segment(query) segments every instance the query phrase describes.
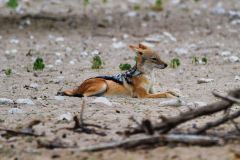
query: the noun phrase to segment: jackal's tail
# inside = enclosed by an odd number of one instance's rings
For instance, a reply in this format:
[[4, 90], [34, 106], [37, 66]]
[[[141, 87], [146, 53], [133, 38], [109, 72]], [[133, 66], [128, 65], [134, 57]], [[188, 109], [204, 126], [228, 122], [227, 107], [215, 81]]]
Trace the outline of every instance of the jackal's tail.
[[68, 96], [79, 97], [83, 97], [83, 94], [79, 93], [79, 90], [77, 89], [71, 89], [73, 90], [68, 90], [62, 91], [57, 93], [57, 95], [62, 96]]

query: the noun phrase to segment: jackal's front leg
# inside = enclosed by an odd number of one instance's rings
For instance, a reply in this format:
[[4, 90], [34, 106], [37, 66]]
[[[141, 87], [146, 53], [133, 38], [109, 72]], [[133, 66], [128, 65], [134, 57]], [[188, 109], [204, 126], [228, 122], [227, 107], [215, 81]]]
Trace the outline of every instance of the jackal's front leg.
[[135, 91], [135, 95], [139, 98], [173, 98], [177, 96], [174, 92], [169, 91], [160, 93], [161, 92], [157, 93], [152, 94], [154, 93], [149, 93], [143, 88], [139, 88]]

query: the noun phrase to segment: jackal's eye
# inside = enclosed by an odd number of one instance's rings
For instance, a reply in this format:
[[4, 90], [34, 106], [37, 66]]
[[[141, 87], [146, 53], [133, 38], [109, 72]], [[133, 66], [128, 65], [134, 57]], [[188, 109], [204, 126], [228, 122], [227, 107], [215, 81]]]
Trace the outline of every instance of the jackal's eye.
[[157, 61], [157, 58], [153, 57], [154, 58], [150, 58], [152, 59], [150, 60]]

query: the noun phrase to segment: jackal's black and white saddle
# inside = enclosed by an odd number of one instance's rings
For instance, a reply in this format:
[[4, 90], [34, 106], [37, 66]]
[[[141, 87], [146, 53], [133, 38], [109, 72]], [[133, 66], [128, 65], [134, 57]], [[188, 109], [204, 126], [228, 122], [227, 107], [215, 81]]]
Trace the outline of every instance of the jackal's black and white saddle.
[[138, 76], [142, 74], [143, 73], [138, 70], [137, 69], [136, 65], [127, 71], [126, 72], [115, 75], [109, 76], [98, 76], [95, 78], [100, 78], [108, 80], [111, 80], [117, 83], [122, 84], [124, 83], [124, 79], [128, 84], [132, 84], [132, 82], [131, 78], [135, 76]]

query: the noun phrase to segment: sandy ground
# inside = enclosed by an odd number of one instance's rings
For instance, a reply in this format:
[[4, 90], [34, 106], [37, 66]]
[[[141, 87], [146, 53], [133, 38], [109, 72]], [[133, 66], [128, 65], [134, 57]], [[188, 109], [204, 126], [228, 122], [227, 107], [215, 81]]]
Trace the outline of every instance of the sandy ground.
[[[102, 142], [109, 142], [124, 139], [115, 132], [122, 131], [135, 124], [128, 118], [132, 116], [138, 120], [147, 119], [157, 122], [160, 115], [173, 116], [188, 109], [187, 107], [159, 107], [159, 103], [162, 99], [108, 98], [113, 105], [109, 106], [98, 104], [90, 104], [96, 97], [86, 98], [84, 117], [85, 121], [107, 127], [106, 136], [91, 135], [74, 133], [67, 130], [59, 130], [60, 128], [73, 126], [73, 122], [59, 121], [59, 116], [68, 112], [72, 115], [79, 115], [82, 98], [66, 97], [62, 100], [56, 100], [55, 95], [60, 88], [66, 89], [74, 87], [87, 78], [101, 74], [114, 74], [120, 72], [118, 65], [125, 62], [134, 64], [134, 55], [126, 45], [141, 42], [147, 37], [154, 35], [163, 35], [159, 43], [151, 43], [165, 61], [169, 62], [173, 58], [178, 57], [181, 61], [181, 65], [176, 69], [169, 68], [162, 70], [156, 70], [156, 90], [161, 91], [175, 89], [179, 90], [183, 95], [182, 99], [187, 102], [199, 102], [210, 103], [217, 100], [210, 93], [214, 90], [224, 93], [230, 90], [240, 87], [240, 81], [234, 78], [240, 75], [240, 62], [232, 63], [219, 54], [227, 50], [233, 55], [240, 57], [239, 44], [240, 39], [239, 26], [229, 16], [229, 11], [240, 11], [240, 1], [235, 0], [231, 1], [203, 0], [196, 3], [192, 1], [175, 4], [171, 1], [165, 4], [163, 12], [153, 12], [148, 8], [149, 4], [145, 1], [140, 3], [141, 9], [136, 11], [132, 8], [135, 4], [129, 1], [108, 1], [105, 5], [100, 2], [92, 1], [85, 9], [78, 0], [66, 1], [43, 1], [29, 2], [30, 7], [23, 3], [21, 12], [26, 15], [36, 15], [54, 17], [54, 20], [49, 20], [43, 17], [32, 18], [28, 16], [24, 17], [6, 8], [1, 8], [0, 13], [0, 91], [0, 98], [8, 98], [14, 100], [21, 98], [30, 98], [35, 105], [22, 105], [18, 104], [0, 105], [0, 126], [12, 128], [18, 128], [24, 126], [34, 119], [38, 119], [43, 122], [34, 127], [37, 133], [45, 132], [46, 136], [38, 139], [45, 140], [51, 140], [57, 137], [70, 144], [77, 144], [80, 148]], [[15, 137], [8, 139], [0, 137], [0, 159], [84, 159], [180, 159], [184, 160], [197, 159], [239, 159], [239, 144], [232, 144], [214, 147], [205, 147], [173, 145], [144, 150], [114, 150], [95, 153], [82, 153], [75, 149], [60, 149], [50, 150], [37, 148], [36, 138], [26, 137]], [[93, 55], [97, 50], [105, 63], [103, 69], [97, 70], [91, 70], [91, 62]], [[32, 65], [37, 56], [42, 56], [47, 67], [41, 72], [32, 71]], [[200, 125], [219, 116], [203, 117], [196, 121], [187, 123], [182, 127], [190, 127], [194, 124]], [[201, 57], [206, 56], [208, 60], [208, 65], [192, 65], [192, 56]], [[213, 82], [201, 84], [197, 84], [198, 78], [212, 78]], [[229, 126], [220, 126], [215, 131], [230, 130], [234, 127], [229, 122]], [[12, 114], [8, 113], [11, 108], [19, 108], [24, 113]], [[11, 67], [13, 73], [9, 76], [5, 75], [4, 70]], [[113, 43], [122, 42], [121, 48], [114, 48]], [[39, 84], [37, 89], [26, 87], [34, 83]], [[164, 32], [170, 33], [176, 40], [169, 38]], [[215, 13], [220, 10], [224, 8], [224, 13]], [[240, 107], [234, 106], [233, 110]], [[31, 53], [27, 55], [30, 49]]]

